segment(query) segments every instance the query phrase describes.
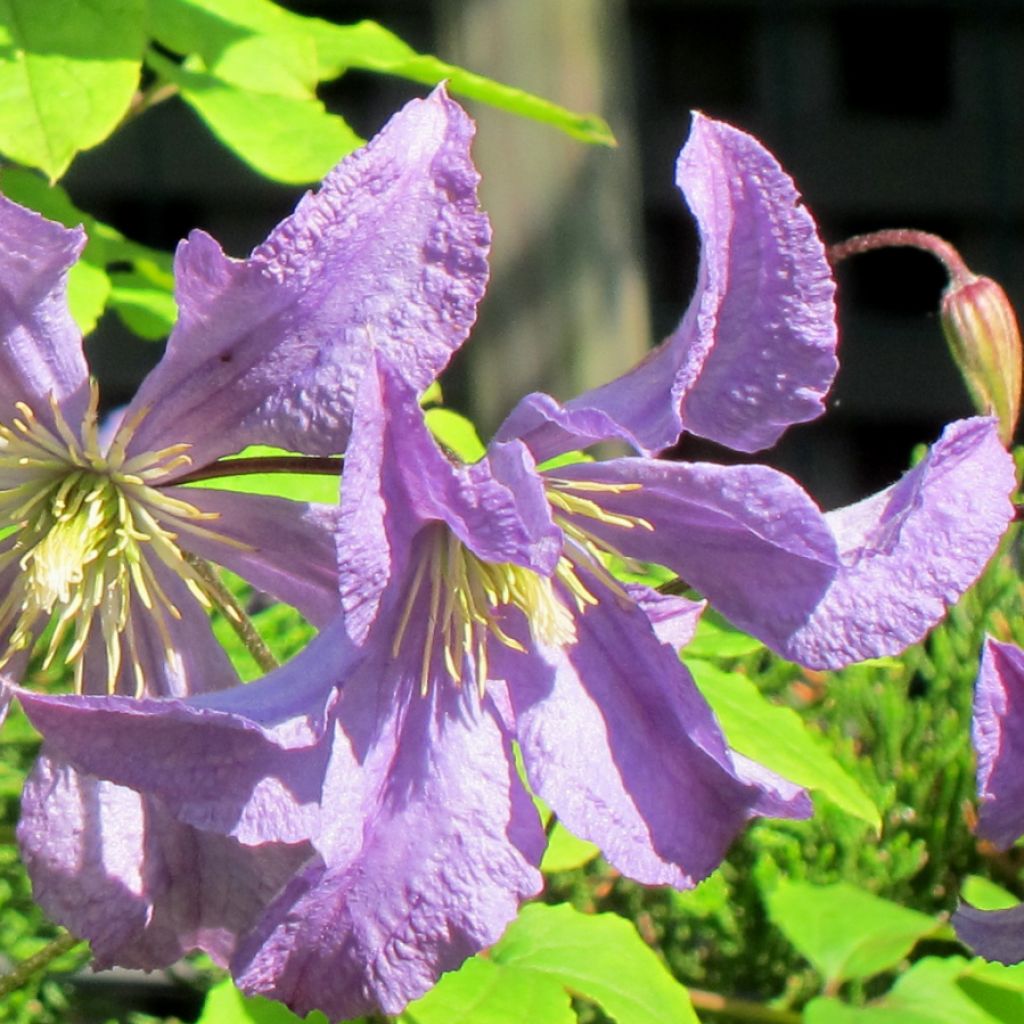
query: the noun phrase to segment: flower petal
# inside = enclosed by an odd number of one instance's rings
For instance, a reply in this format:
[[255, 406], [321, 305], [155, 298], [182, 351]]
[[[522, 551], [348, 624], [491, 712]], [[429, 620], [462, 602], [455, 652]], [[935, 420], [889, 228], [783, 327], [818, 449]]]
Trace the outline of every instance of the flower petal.
[[179, 248], [176, 261], [179, 320], [160, 365], [145, 379], [130, 409], [149, 409], [132, 442], [130, 452], [162, 448], [170, 441], [190, 443], [196, 466], [259, 441], [308, 454], [336, 454], [346, 447], [355, 392], [373, 350], [385, 351], [412, 387], [424, 390], [467, 336], [486, 282], [490, 226], [476, 205], [477, 174], [468, 156], [473, 124], [441, 88], [425, 100], [410, 102], [366, 147], [345, 158], [246, 261], [228, 260], [211, 237], [196, 231]]
[[988, 638], [984, 645], [974, 702], [973, 739], [978, 759], [979, 818], [978, 834], [1003, 848], [1009, 848], [1024, 831], [1024, 693], [1024, 652], [1019, 647]]
[[68, 229], [0, 196], [0, 421], [9, 423], [17, 401], [27, 402], [40, 420], [53, 425], [49, 402], [51, 395], [60, 405], [69, 421], [77, 426], [88, 404], [88, 372], [82, 349], [81, 335], [69, 312], [67, 301], [67, 274], [86, 243], [82, 228]]
[[761, 466], [730, 467], [624, 459], [562, 467], [551, 474], [566, 478], [640, 484], [641, 490], [601, 496], [607, 510], [645, 518], [654, 530], [590, 525], [627, 555], [669, 566], [736, 624], [787, 657], [812, 667], [831, 668], [866, 658], [895, 654], [922, 637], [980, 574], [1014, 514], [1008, 498], [1015, 485], [1013, 461], [999, 443], [995, 420], [978, 418], [951, 423], [926, 457], [895, 485], [859, 503], [823, 516], [802, 490], [782, 474]]
[[270, 496], [200, 488], [167, 488], [167, 495], [187, 502], [203, 512], [216, 514], [219, 519], [202, 525], [207, 529], [237, 543], [223, 543], [182, 531], [179, 540], [190, 551], [231, 570], [256, 587], [293, 606], [317, 627], [322, 627], [340, 611], [340, 604], [335, 537], [339, 514], [336, 506], [303, 503]]
[[962, 902], [952, 919], [958, 938], [977, 954], [989, 960], [1011, 965], [1024, 960], [1024, 903], [1005, 909], [986, 911]]
[[346, 456], [338, 537], [342, 597], [351, 636], [363, 636], [377, 614], [378, 604], [389, 580], [402, 579], [414, 538], [428, 522], [446, 523], [453, 533], [482, 559], [495, 562], [513, 562], [546, 574], [552, 572], [561, 551], [561, 531], [553, 524], [549, 505], [529, 452], [517, 441], [493, 446], [488, 457], [471, 465], [454, 463], [439, 448], [427, 429], [415, 392], [385, 358], [378, 355], [376, 371], [366, 373], [357, 402], [352, 441]]
[[795, 789], [785, 810], [775, 781], [765, 793], [756, 778], [749, 784], [738, 772], [712, 713], [673, 649], [657, 640], [640, 608], [620, 606], [609, 593], [577, 619], [577, 642], [569, 648], [544, 648], [532, 659], [512, 652], [492, 657], [494, 675], [506, 678], [527, 774], [534, 789], [547, 802], [572, 833], [597, 844], [610, 862], [625, 874], [641, 882], [690, 888], [719, 865], [731, 842], [762, 801], [788, 816], [807, 816], [811, 807], [805, 794]]
[[674, 443], [683, 429], [742, 451], [755, 451], [772, 445], [789, 425], [818, 417], [837, 368], [834, 281], [812, 217], [801, 203], [792, 181], [758, 140], [730, 126], [694, 113], [691, 132], [677, 164], [677, 182], [697, 220], [702, 246], [696, 294], [678, 329], [630, 373], [567, 404], [573, 410], [600, 410], [629, 430], [641, 451], [657, 451]]
[[224, 966], [233, 953], [238, 935], [250, 928], [266, 904], [313, 853], [307, 844], [247, 847], [230, 838], [200, 831], [174, 821], [158, 802], [127, 789], [86, 776], [44, 755], [34, 767], [23, 792], [18, 838], [37, 902], [51, 918], [90, 942], [96, 968], [118, 965], [151, 969], [168, 965], [194, 949], [202, 949]]
[[122, 697], [50, 696], [19, 690], [17, 695], [34, 726], [45, 736], [50, 752], [81, 771], [158, 798], [179, 821], [202, 829], [231, 835], [245, 843], [277, 842], [292, 843], [314, 838], [320, 830], [320, 799], [325, 768], [330, 751], [324, 730], [337, 683], [348, 675], [353, 651], [339, 619], [283, 667], [253, 683], [187, 700], [138, 700]]
[[335, 828], [319, 842], [326, 864], [294, 882], [241, 947], [231, 967], [242, 990], [282, 1000], [302, 1016], [317, 1007], [333, 1019], [345, 1019], [378, 1010], [394, 1014], [433, 985], [439, 975], [496, 940], [516, 911], [519, 900], [536, 892], [542, 883], [536, 867], [545, 845], [537, 814], [515, 774], [510, 741], [486, 702], [481, 708], [473, 691], [439, 683], [423, 698], [416, 693], [418, 670], [382, 651], [383, 664], [367, 665], [345, 689], [338, 707], [339, 732], [323, 801]]

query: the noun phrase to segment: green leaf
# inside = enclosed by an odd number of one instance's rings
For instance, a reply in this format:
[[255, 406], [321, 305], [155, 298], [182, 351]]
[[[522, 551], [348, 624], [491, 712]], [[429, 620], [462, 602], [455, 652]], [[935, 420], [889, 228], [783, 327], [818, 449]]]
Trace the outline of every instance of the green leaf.
[[[130, 328], [146, 339], [163, 338], [169, 333], [177, 314], [173, 293], [172, 256], [125, 239], [119, 232], [77, 208], [62, 187], [48, 184], [36, 174], [21, 168], [3, 168], [0, 187], [6, 196], [68, 227], [83, 225], [87, 234], [87, 243], [80, 259], [69, 273], [69, 307], [84, 336], [92, 331], [107, 305], [115, 309]], [[106, 268], [111, 265], [130, 267], [110, 274]]]
[[989, 879], [975, 875], [969, 875], [964, 879], [961, 891], [961, 896], [965, 901], [982, 910], [993, 910], [1004, 909], [1015, 906], [1019, 902], [1015, 896], [1006, 889]]
[[[275, 496], [297, 501], [337, 504], [339, 499], [339, 475], [323, 473], [251, 473], [202, 481], [185, 486], [199, 487]], [[275, 447], [255, 445], [248, 447], [236, 455], [228, 458], [251, 458], [284, 456], [296, 454]]]
[[693, 657], [707, 659], [724, 658], [740, 658], [760, 650], [764, 647], [761, 641], [735, 628], [713, 609], [707, 609], [701, 616], [694, 639], [686, 647], [686, 659]]
[[146, 340], [157, 340], [167, 337], [174, 325], [177, 315], [177, 307], [172, 292], [152, 281], [151, 277], [137, 271], [125, 271], [110, 275], [109, 303], [129, 329]]
[[900, 977], [889, 993], [876, 1003], [863, 1007], [851, 1007], [831, 998], [813, 1000], [804, 1010], [804, 1024], [1019, 1024], [1024, 1006], [1017, 991], [978, 981], [974, 978], [975, 967], [960, 957], [954, 956], [945, 958], [931, 957], [922, 958]]
[[820, 886], [780, 879], [764, 897], [769, 917], [797, 949], [831, 985], [854, 978], [867, 978], [893, 967], [903, 959], [920, 939], [940, 931], [943, 925], [931, 917], [882, 899], [844, 882]]
[[223, 144], [262, 175], [288, 184], [303, 184], [318, 181], [344, 156], [358, 147], [362, 141], [341, 117], [327, 112], [319, 100], [242, 88], [205, 72], [177, 65], [154, 53], [149, 53], [146, 63], [162, 77], [178, 86], [182, 97], [196, 112]]
[[557, 980], [569, 990], [596, 1002], [606, 1013], [621, 1024], [699, 1024], [685, 988], [674, 979], [628, 921], [614, 914], [584, 915], [567, 904], [557, 905], [527, 904], [491, 952], [491, 959], [498, 964], [544, 975]]
[[825, 739], [817, 734], [791, 709], [777, 705], [768, 700], [745, 675], [725, 672], [710, 663], [691, 657], [687, 647], [685, 661], [705, 698], [715, 711], [729, 744], [742, 754], [762, 764], [788, 779], [820, 794], [848, 813], [866, 822], [877, 830], [882, 826], [878, 809], [858, 783], [833, 757]]
[[264, 0], [150, 0], [150, 33], [167, 49], [183, 56], [196, 55], [202, 59], [203, 69], [224, 81], [255, 91], [299, 98], [312, 98], [318, 80], [316, 43], [304, 19]]
[[581, 115], [519, 89], [499, 83], [431, 56], [419, 54], [391, 32], [374, 22], [365, 21], [349, 26], [340, 26], [317, 20], [311, 26], [315, 35], [320, 63], [319, 75], [323, 79], [334, 78], [352, 67], [399, 76], [430, 86], [446, 80], [451, 92], [557, 128], [580, 141], [615, 146], [614, 137], [607, 123], [597, 115]]
[[600, 851], [595, 844], [579, 838], [565, 828], [560, 821], [556, 821], [550, 832], [547, 846], [540, 867], [542, 872], [551, 873], [574, 870], [585, 865], [599, 855]]
[[0, 0], [0, 151], [15, 161], [41, 169], [53, 181], [62, 175], [77, 152], [103, 141], [121, 121], [137, 88], [144, 43], [145, 0]]
[[[306, 1024], [328, 1024], [328, 1019], [322, 1012], [314, 1011], [305, 1018], [300, 1018], [282, 1004], [260, 997], [245, 997], [234, 985], [229, 978], [208, 990], [202, 1013], [196, 1024], [300, 1024], [304, 1020]], [[350, 1024], [360, 1024], [355, 1020]]]
[[486, 447], [480, 438], [472, 421], [451, 409], [439, 405], [426, 409], [425, 418], [428, 427], [435, 438], [447, 449], [464, 462], [471, 463], [478, 461], [486, 454]]
[[446, 974], [432, 991], [408, 1007], [402, 1018], [417, 1024], [508, 1024], [525, 1020], [532, 1024], [575, 1024], [576, 1016], [572, 1009], [570, 998], [558, 980], [537, 972], [504, 965], [480, 958], [471, 958], [457, 971]]

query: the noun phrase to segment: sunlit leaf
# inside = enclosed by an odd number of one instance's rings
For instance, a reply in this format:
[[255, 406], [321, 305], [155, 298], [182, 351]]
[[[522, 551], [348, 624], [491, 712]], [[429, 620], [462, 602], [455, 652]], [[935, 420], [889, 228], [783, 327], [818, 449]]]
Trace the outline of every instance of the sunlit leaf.
[[880, 898], [844, 882], [821, 886], [781, 879], [764, 897], [769, 917], [799, 951], [830, 984], [856, 978], [867, 978], [891, 968], [901, 961], [921, 939], [937, 933], [944, 925], [929, 916]]
[[685, 988], [674, 979], [628, 921], [614, 914], [583, 914], [566, 904], [556, 905], [532, 904], [526, 905], [491, 952], [491, 959], [498, 964], [548, 976], [572, 991], [595, 1002], [620, 1024], [699, 1024]]
[[791, 709], [775, 704], [766, 698], [746, 676], [724, 671], [708, 662], [691, 658], [689, 647], [684, 652], [685, 660], [705, 698], [713, 709], [731, 746], [741, 753], [773, 770], [785, 778], [820, 794], [850, 814], [866, 822], [876, 829], [880, 828], [880, 816], [878, 810], [859, 784], [834, 758], [824, 738], [817, 734]]
[[155, 54], [147, 56], [147, 63], [164, 78], [178, 86], [182, 97], [197, 113], [222, 143], [261, 174], [274, 180], [292, 184], [303, 184], [318, 181], [344, 156], [359, 146], [362, 142], [341, 117], [327, 112], [319, 100], [239, 87], [209, 73], [178, 65]]
[[569, 996], [558, 980], [538, 972], [504, 965], [480, 958], [471, 958], [457, 971], [444, 975], [438, 985], [424, 997], [410, 1005], [403, 1017], [412, 1024], [510, 1024], [521, 1021], [531, 1024], [575, 1024], [576, 1018]]
[[[239, 992], [229, 978], [209, 990], [203, 1008], [203, 1013], [195, 1024], [302, 1024], [328, 1024], [327, 1016], [315, 1010], [305, 1018], [300, 1018], [282, 1004], [260, 997], [248, 997]], [[357, 1020], [350, 1024], [360, 1024]]]
[[88, 4], [71, 0], [0, 0], [0, 151], [16, 162], [39, 168], [53, 180], [61, 176], [77, 152], [102, 142], [122, 120], [138, 84], [144, 40], [145, 0], [92, 0]]
[[426, 410], [425, 417], [427, 425], [436, 439], [446, 448], [464, 462], [469, 463], [476, 462], [486, 454], [486, 447], [480, 438], [472, 421], [451, 409], [441, 406], [435, 406]]
[[320, 63], [320, 78], [332, 78], [353, 67], [395, 75], [428, 85], [446, 81], [451, 92], [557, 128], [584, 142], [615, 145], [614, 137], [607, 123], [597, 115], [582, 115], [519, 89], [499, 83], [431, 56], [419, 54], [391, 32], [375, 22], [365, 21], [349, 26], [339, 26], [318, 20], [314, 28]]

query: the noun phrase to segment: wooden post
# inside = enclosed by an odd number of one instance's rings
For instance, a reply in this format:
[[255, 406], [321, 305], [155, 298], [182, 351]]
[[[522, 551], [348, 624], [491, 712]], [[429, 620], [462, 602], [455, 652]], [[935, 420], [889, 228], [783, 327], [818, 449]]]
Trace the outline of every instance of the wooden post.
[[479, 127], [473, 154], [483, 177], [480, 196], [494, 227], [491, 285], [472, 338], [461, 357], [468, 394], [453, 397], [467, 407], [485, 433], [494, 427], [522, 394], [541, 389], [563, 400], [617, 375], [637, 361], [649, 347], [647, 298], [640, 260], [641, 216], [640, 180], [633, 142], [627, 18], [623, 0], [437, 0], [440, 53], [464, 66], [531, 91], [577, 111], [599, 113], [609, 121], [620, 145], [614, 149], [581, 144], [548, 127], [478, 105], [471, 106]]

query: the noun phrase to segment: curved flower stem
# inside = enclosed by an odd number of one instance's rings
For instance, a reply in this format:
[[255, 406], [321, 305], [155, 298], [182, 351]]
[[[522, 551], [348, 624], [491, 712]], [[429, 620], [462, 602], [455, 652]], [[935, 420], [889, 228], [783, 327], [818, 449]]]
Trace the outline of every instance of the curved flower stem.
[[757, 1002], [728, 996], [688, 987], [690, 998], [695, 1008], [712, 1013], [725, 1015], [741, 1020], [768, 1022], [768, 1024], [800, 1024], [803, 1015], [795, 1011], [773, 1008]]
[[249, 653], [262, 671], [268, 672], [278, 667], [279, 663], [256, 629], [252, 621], [220, 579], [215, 570], [205, 559], [188, 552], [183, 552], [184, 558], [201, 579], [206, 593], [217, 606], [236, 633]]
[[286, 455], [221, 459], [168, 481], [168, 486], [174, 486], [219, 478], [256, 474], [279, 473], [332, 475], [340, 476], [344, 458], [335, 457], [290, 456]]
[[67, 932], [62, 932], [59, 936], [36, 953], [22, 961], [10, 972], [0, 977], [0, 1000], [25, 985], [32, 976], [46, 968], [46, 966], [84, 941]]
[[953, 284], [959, 284], [969, 281], [974, 277], [955, 248], [942, 238], [931, 233], [915, 229], [886, 229], [852, 237], [828, 248], [828, 259], [834, 265], [851, 256], [882, 248], [897, 247], [913, 247], [929, 253], [942, 262]]

